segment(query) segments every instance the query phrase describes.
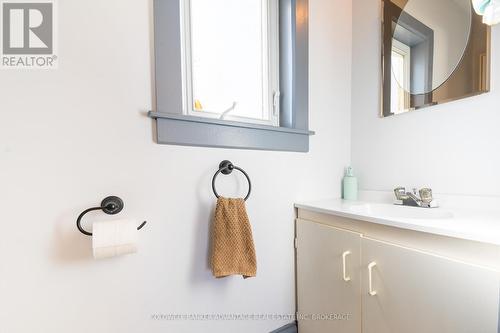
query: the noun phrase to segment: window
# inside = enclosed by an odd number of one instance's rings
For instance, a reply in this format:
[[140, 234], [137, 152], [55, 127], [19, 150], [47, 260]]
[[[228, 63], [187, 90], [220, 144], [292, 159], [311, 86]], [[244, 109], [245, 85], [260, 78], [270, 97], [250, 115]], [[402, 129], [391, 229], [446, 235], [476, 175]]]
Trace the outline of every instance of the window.
[[183, 20], [183, 90], [184, 94], [183, 113], [189, 115], [279, 126], [279, 19], [278, 0], [186, 0], [182, 2]]
[[391, 57], [392, 69], [392, 81], [391, 86], [393, 91], [391, 94], [391, 110], [395, 115], [407, 111], [410, 107], [410, 91], [411, 51], [410, 47], [405, 44], [393, 39], [392, 53]]
[[309, 128], [309, 30], [308, 14], [309, 0], [154, 0], [155, 84], [156, 109], [147, 114], [155, 120], [156, 141], [160, 144], [296, 152], [309, 152], [309, 137], [314, 134]]

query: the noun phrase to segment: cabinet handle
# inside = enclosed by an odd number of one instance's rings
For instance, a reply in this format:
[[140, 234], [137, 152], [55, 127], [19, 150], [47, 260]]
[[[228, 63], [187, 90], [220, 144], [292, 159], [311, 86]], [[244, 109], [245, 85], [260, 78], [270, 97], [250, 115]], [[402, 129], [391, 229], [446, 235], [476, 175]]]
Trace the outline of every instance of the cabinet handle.
[[347, 282], [351, 280], [351, 277], [347, 276], [346, 273], [346, 257], [351, 254], [351, 251], [346, 251], [342, 254], [343, 268], [343, 279], [346, 283]]
[[377, 266], [376, 262], [372, 262], [368, 265], [368, 269], [369, 287], [369, 295], [373, 296], [377, 295], [377, 291], [375, 290], [373, 290], [372, 276], [372, 272], [374, 267]]

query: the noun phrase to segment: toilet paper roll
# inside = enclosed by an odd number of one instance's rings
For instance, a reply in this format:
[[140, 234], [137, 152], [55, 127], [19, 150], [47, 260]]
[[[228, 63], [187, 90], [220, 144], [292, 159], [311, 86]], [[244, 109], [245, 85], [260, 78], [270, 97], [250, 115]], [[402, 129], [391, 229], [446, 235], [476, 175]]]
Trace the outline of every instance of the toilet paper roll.
[[137, 222], [133, 220], [117, 220], [113, 221], [109, 221], [93, 222], [93, 238], [92, 236], [93, 254], [95, 259], [103, 259], [137, 252], [137, 241], [138, 239]]

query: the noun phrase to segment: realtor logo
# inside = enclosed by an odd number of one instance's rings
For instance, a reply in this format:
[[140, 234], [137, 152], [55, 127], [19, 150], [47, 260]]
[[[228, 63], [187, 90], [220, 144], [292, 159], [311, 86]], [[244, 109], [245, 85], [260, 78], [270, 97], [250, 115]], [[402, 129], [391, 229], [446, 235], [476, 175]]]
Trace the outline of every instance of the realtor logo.
[[55, 54], [55, 3], [49, 0], [32, 2], [21, 2], [17, 0], [0, 0], [1, 7], [2, 31], [1, 37], [2, 41], [1, 68], [55, 68], [57, 64], [57, 57]]

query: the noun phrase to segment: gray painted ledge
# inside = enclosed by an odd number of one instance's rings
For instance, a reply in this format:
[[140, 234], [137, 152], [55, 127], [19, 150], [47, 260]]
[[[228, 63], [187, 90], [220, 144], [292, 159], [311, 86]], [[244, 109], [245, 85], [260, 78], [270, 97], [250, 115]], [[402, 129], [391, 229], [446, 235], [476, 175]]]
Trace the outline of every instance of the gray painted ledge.
[[299, 152], [309, 152], [309, 138], [314, 132], [306, 130], [246, 123], [224, 120], [155, 112], [149, 112], [147, 115], [157, 121], [157, 143], [163, 144], [226, 148], [278, 151]]
[[297, 326], [295, 323], [291, 323], [269, 333], [297, 333], [298, 331]]
[[289, 128], [285, 127], [277, 127], [268, 125], [264, 125], [249, 123], [240, 122], [227, 120], [223, 120], [214, 118], [208, 118], [202, 117], [181, 115], [177, 114], [163, 113], [159, 112], [149, 111], [148, 114], [149, 117], [155, 119], [168, 119], [182, 121], [193, 122], [207, 124], [214, 124], [218, 125], [235, 127], [244, 128], [255, 129], [267, 131], [272, 131], [305, 135], [313, 135], [316, 133], [313, 131], [305, 130]]

